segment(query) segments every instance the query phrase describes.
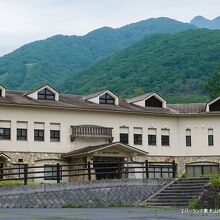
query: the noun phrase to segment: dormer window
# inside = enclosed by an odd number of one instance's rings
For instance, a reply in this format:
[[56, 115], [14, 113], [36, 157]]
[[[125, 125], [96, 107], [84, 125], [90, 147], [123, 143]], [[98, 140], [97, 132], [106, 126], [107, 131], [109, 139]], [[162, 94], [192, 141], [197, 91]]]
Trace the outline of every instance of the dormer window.
[[127, 102], [138, 106], [145, 107], [153, 107], [162, 108], [166, 108], [166, 100], [164, 100], [161, 96], [154, 92], [150, 93], [147, 93], [143, 95], [135, 97], [131, 99], [127, 100]]
[[162, 108], [162, 102], [159, 100], [154, 96], [150, 97], [150, 98], [145, 100], [145, 107], [158, 107]]
[[43, 88], [45, 89], [40, 90], [37, 95], [38, 99], [41, 100], [55, 100], [55, 94], [48, 89], [47, 88]]
[[107, 93], [105, 93], [105, 94], [99, 97], [99, 104], [115, 104], [115, 99], [112, 97]]
[[0, 97], [5, 97], [6, 91], [6, 89], [4, 87], [0, 85]]

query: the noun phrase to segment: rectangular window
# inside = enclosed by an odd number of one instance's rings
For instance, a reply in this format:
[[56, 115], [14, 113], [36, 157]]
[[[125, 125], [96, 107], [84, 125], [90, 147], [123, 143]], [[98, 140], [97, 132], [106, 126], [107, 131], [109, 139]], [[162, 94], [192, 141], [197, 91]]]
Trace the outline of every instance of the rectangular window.
[[214, 146], [214, 140], [213, 129], [211, 128], [209, 129], [208, 130], [208, 146]]
[[134, 134], [134, 145], [142, 145], [142, 134]]
[[191, 129], [187, 128], [185, 131], [186, 137], [186, 146], [191, 146]]
[[25, 164], [13, 164], [13, 173], [18, 175], [13, 175], [15, 179], [16, 178], [24, 178], [24, 168]]
[[27, 129], [18, 128], [17, 131], [17, 140], [27, 140]]
[[214, 139], [213, 135], [208, 135], [208, 145], [210, 146], [214, 146]]
[[[44, 173], [45, 171], [44, 176], [44, 180], [56, 180], [57, 178], [57, 166], [55, 165], [44, 165]], [[60, 165], [60, 180], [62, 180], [62, 168]]]
[[168, 129], [161, 129], [161, 145], [164, 146], [170, 146], [170, 130]]
[[60, 140], [60, 131], [58, 130], [50, 130], [50, 141], [53, 142], [59, 142]]
[[128, 133], [120, 133], [120, 142], [124, 144], [128, 144]]
[[164, 146], [169, 146], [170, 145], [169, 136], [170, 135], [161, 135], [161, 145]]
[[148, 135], [148, 145], [154, 145], [155, 147], [156, 143], [156, 135]]
[[11, 129], [9, 128], [0, 128], [0, 140], [10, 140], [11, 138]]
[[37, 141], [44, 141], [44, 130], [38, 129], [34, 129], [34, 140]]
[[148, 128], [148, 145], [150, 145], [154, 146], [158, 143], [156, 143], [157, 135], [157, 129], [155, 128]]
[[138, 127], [134, 127], [133, 131], [134, 133], [134, 145], [142, 145], [142, 128]]
[[186, 146], [191, 146], [191, 135], [186, 135]]

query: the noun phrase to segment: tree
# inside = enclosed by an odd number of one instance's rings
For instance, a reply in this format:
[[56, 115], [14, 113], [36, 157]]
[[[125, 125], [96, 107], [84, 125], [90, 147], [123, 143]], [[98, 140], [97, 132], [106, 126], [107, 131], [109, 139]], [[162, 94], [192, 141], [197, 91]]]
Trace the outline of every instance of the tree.
[[209, 96], [211, 99], [215, 99], [216, 97], [220, 96], [220, 63], [217, 70], [211, 77], [209, 81], [208, 79], [208, 81], [205, 87], [206, 87], [207, 90], [209, 94]]
[[143, 95], [144, 94], [144, 90], [140, 87], [138, 87], [137, 89], [136, 87], [135, 93], [135, 97], [138, 96]]

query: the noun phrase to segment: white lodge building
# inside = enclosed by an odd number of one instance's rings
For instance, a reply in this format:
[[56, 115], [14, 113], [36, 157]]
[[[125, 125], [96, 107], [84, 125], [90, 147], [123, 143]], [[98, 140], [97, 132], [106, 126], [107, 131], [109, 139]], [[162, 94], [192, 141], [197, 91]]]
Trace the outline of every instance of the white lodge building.
[[196, 104], [167, 104], [165, 100], [156, 93], [150, 93], [128, 100], [122, 100], [108, 90], [85, 96], [60, 94], [50, 86], [46, 85], [31, 92], [9, 91], [0, 85], [0, 168], [13, 166], [22, 168], [25, 163], [31, 166], [45, 165], [45, 169], [48, 169], [47, 165], [54, 164], [64, 164], [91, 161], [121, 161], [125, 160], [146, 161], [176, 161], [178, 176], [185, 172], [189, 176], [198, 176], [218, 172], [220, 159], [220, 97], [208, 103]]

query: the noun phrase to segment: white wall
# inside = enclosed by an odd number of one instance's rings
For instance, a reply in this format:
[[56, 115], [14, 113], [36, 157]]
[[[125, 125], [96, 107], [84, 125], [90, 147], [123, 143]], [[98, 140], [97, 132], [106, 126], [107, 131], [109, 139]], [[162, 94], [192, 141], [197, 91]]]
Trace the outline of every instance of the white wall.
[[[98, 112], [54, 109], [23, 107], [12, 107], [0, 106], [0, 120], [11, 120], [11, 140], [0, 140], [0, 151], [40, 152], [65, 153], [84, 146], [102, 144], [104, 140], [93, 139], [91, 140], [87, 139], [81, 140], [77, 138], [75, 142], [71, 142], [70, 138], [71, 132], [71, 125], [91, 124], [108, 127], [113, 127], [114, 142], [119, 140], [119, 128], [124, 125], [129, 128], [129, 144], [133, 146], [133, 127], [141, 127], [143, 132], [143, 144], [140, 146], [134, 146], [150, 153], [150, 155], [179, 156], [217, 155], [220, 155], [220, 138], [218, 134], [220, 130], [220, 116], [203, 116], [185, 117], [157, 116], [117, 113]], [[16, 127], [17, 121], [28, 121], [28, 141], [16, 141]], [[45, 142], [38, 142], [34, 141], [34, 122], [45, 122]], [[61, 142], [50, 142], [50, 123], [61, 123]], [[157, 146], [148, 146], [147, 138], [148, 128], [157, 128]], [[161, 146], [161, 142], [160, 137], [162, 128], [166, 128], [170, 129], [170, 146]], [[192, 134], [192, 147], [185, 147], [185, 128], [191, 128]], [[207, 140], [208, 130], [211, 126], [214, 130], [214, 146], [210, 147]]]

